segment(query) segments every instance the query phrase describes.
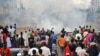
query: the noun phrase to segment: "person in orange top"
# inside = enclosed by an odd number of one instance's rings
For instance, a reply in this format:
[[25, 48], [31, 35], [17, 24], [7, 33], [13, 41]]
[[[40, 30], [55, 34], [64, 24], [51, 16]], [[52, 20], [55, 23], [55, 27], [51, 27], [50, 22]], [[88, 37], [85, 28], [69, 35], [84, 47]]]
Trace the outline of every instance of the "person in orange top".
[[11, 52], [9, 48], [8, 49], [6, 43], [4, 43], [2, 48], [0, 50], [1, 56], [11, 56]]
[[59, 46], [63, 48], [65, 46], [66, 40], [65, 41], [64, 35], [60, 35], [62, 36], [58, 39], [58, 42]]
[[62, 56], [65, 55], [63, 53], [66, 41], [66, 38], [65, 40], [64, 35], [60, 35], [62, 36], [58, 39], [58, 44], [61, 50], [62, 54]]

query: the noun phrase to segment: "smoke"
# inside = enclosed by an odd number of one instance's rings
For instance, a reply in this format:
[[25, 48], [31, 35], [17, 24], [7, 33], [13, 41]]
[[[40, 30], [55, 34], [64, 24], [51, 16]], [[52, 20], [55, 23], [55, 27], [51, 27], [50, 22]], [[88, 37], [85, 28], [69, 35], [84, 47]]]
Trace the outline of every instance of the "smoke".
[[87, 10], [90, 4], [90, 0], [8, 0], [10, 1], [6, 0], [0, 0], [0, 23], [5, 25], [12, 24], [16, 23], [18, 27], [19, 26], [30, 26], [35, 23], [36, 23], [37, 27], [42, 28], [42, 27], [47, 29], [47, 28], [49, 29], [53, 27], [57, 30], [55, 31], [61, 30], [64, 26], [64, 28], [68, 28], [72, 29], [76, 27], [77, 26], [81, 25], [85, 25], [86, 20]]

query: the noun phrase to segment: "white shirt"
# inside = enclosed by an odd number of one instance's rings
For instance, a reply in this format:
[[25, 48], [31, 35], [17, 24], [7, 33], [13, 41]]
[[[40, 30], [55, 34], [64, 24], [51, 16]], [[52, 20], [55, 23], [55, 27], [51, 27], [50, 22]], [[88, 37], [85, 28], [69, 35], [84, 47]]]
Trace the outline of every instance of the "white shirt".
[[65, 41], [68, 41], [69, 42], [71, 37], [69, 36], [68, 36], [63, 37], [67, 40]]
[[7, 42], [7, 47], [11, 47], [11, 42], [9, 37], [8, 36], [6, 40]]
[[25, 46], [28, 46], [28, 37], [26, 32], [25, 34], [24, 32], [23, 37], [25, 40], [24, 42]]
[[79, 32], [78, 34], [76, 34], [75, 38], [77, 41], [79, 36], [81, 41], [82, 40], [82, 36]]
[[82, 49], [81, 47], [77, 47], [75, 51], [77, 54], [81, 51], [79, 50], [83, 50]]
[[41, 47], [41, 48], [43, 52], [44, 56], [47, 56], [51, 55], [50, 50], [48, 47], [45, 46]]
[[33, 55], [32, 51], [35, 50], [36, 50], [36, 54], [39, 54], [39, 52], [37, 48], [31, 48], [28, 53], [29, 55]]
[[31, 34], [31, 31], [29, 31], [27, 32], [28, 38], [29, 38]]
[[83, 34], [83, 35], [85, 38], [88, 33], [86, 30]]
[[98, 55], [99, 56], [100, 56], [100, 51]]
[[80, 56], [86, 56], [87, 54], [85, 49], [84, 49], [80, 50], [81, 51], [77, 54]]
[[13, 27], [12, 29], [10, 28], [7, 30], [11, 33], [11, 37], [15, 36], [14, 35], [14, 33], [15, 29]]
[[17, 56], [22, 56], [22, 53], [18, 53]]

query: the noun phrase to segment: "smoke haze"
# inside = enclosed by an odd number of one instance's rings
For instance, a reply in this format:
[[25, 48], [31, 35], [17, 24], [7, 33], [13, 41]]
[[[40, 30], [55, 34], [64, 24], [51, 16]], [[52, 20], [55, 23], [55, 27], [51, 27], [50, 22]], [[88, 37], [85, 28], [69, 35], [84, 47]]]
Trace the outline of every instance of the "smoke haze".
[[7, 25], [16, 23], [18, 27], [19, 26], [30, 26], [34, 23], [36, 23], [37, 27], [46, 28], [46, 29], [49, 28], [49, 29], [53, 27], [57, 30], [59, 30], [64, 27], [65, 28], [69, 28], [71, 29], [76, 27], [77, 26], [81, 25], [85, 25], [86, 22], [87, 10], [90, 4], [90, 0], [8, 0], [10, 1], [6, 0], [0, 0], [0, 24], [2, 24]]

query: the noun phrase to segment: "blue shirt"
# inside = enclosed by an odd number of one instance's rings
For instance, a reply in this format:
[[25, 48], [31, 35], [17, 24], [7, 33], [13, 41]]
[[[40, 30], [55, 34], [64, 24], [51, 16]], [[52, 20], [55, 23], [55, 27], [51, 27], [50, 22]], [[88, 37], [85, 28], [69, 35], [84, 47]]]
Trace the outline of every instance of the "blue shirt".
[[51, 36], [50, 36], [52, 40], [56, 40], [57, 37], [56, 34], [51, 34]]
[[41, 35], [40, 37], [40, 41], [43, 40], [45, 40], [45, 35]]

